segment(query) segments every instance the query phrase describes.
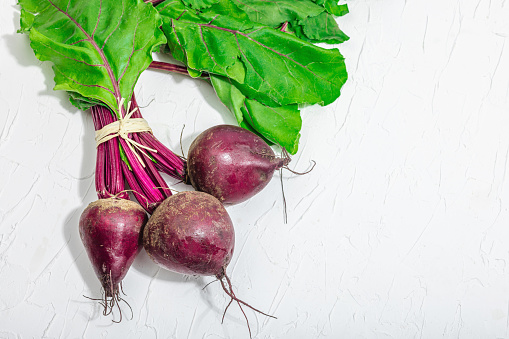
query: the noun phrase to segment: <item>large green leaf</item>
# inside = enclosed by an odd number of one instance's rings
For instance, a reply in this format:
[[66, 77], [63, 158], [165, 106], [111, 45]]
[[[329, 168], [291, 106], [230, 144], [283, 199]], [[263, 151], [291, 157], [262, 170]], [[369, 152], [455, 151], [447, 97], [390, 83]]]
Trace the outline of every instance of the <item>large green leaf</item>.
[[297, 104], [273, 107], [268, 106], [260, 103], [255, 100], [247, 99], [246, 100], [242, 109], [244, 120], [263, 136], [270, 141], [283, 147], [292, 154], [297, 153], [302, 121], [299, 109]]
[[[235, 51], [237, 47], [236, 39], [231, 39], [231, 34], [227, 25], [225, 29], [210, 30], [206, 27], [202, 27], [211, 19], [205, 19], [197, 15], [191, 10], [183, 5], [182, 1], [176, 0], [170, 0], [163, 3], [157, 7], [163, 18], [163, 30], [168, 40], [168, 44], [175, 59], [185, 63], [188, 67], [194, 70], [218, 74], [243, 82], [245, 73], [243, 65], [236, 51], [233, 56], [231, 51]], [[238, 25], [246, 29], [252, 28], [254, 25], [232, 18], [231, 19]]]
[[289, 22], [301, 20], [318, 15], [324, 11], [323, 7], [316, 4], [312, 1], [308, 0], [279, 0], [275, 1], [257, 0], [232, 0], [239, 8], [249, 15], [250, 20], [262, 24], [272, 27], [277, 27], [287, 21]]
[[214, 88], [219, 98], [224, 105], [235, 115], [238, 125], [258, 135], [264, 139], [268, 144], [273, 144], [273, 142], [267, 139], [262, 135], [245, 120], [243, 116], [242, 108], [246, 99], [246, 98], [236, 87], [231, 84], [231, 80], [225, 77], [211, 74], [210, 76], [211, 84]]
[[209, 11], [201, 13], [190, 10], [177, 1], [172, 0], [160, 4], [158, 8], [163, 18], [163, 28], [174, 56], [192, 69], [229, 77], [235, 82], [235, 86], [247, 97], [269, 106], [305, 103], [327, 105], [334, 101], [340, 94], [340, 90], [347, 78], [344, 59], [337, 49], [324, 49], [291, 35], [260, 24], [235, 18], [224, 14], [215, 14]]
[[38, 60], [52, 62], [55, 75], [55, 89], [79, 93], [80, 97], [89, 98], [91, 103], [99, 101], [110, 107], [114, 112], [118, 112], [118, 103], [121, 98], [130, 99], [135, 84], [141, 72], [146, 69], [152, 60], [152, 51], [159, 45], [165, 43], [165, 37], [159, 28], [161, 20], [157, 12], [150, 4], [146, 4], [140, 0], [125, 0], [119, 1], [105, 0], [72, 1], [66, 0], [19, 0], [22, 8], [21, 27], [20, 31], [29, 32], [32, 47]]
[[218, 96], [225, 106], [234, 113], [239, 125], [253, 131], [272, 143], [276, 143], [285, 148], [293, 155], [297, 152], [302, 122], [297, 104], [271, 107], [260, 103], [255, 100], [246, 98], [234, 85], [229, 78], [216, 75], [211, 75], [211, 81]]
[[349, 39], [349, 38], [338, 26], [333, 16], [325, 11], [316, 16], [307, 18], [292, 24], [295, 34], [301, 38], [313, 42], [321, 42], [333, 44], [343, 43]]
[[324, 49], [285, 33], [265, 27], [237, 37], [238, 45], [246, 71], [244, 82], [236, 85], [247, 96], [269, 105], [275, 102], [280, 105], [297, 104], [301, 103], [327, 105], [339, 98], [341, 88], [347, 79], [347, 75], [343, 56], [335, 49]]
[[184, 3], [188, 6], [194, 9], [202, 9], [207, 8], [218, 2], [220, 0], [183, 0]]
[[35, 16], [33, 13], [27, 11], [22, 8], [21, 10], [20, 17], [20, 28], [17, 33], [25, 33], [29, 32], [29, 31], [32, 26]]
[[329, 13], [335, 16], [342, 16], [348, 13], [349, 12], [348, 7], [346, 4], [339, 5], [337, 0], [311, 0], [314, 2], [319, 5], [323, 6], [326, 10]]
[[244, 120], [242, 110], [241, 112], [241, 107], [243, 107], [246, 97], [234, 86], [232, 84], [230, 79], [222, 76], [211, 74], [210, 77], [211, 83], [216, 93], [223, 104], [235, 115], [237, 122], [241, 125]]
[[[289, 23], [292, 30], [299, 38], [313, 42], [337, 43], [341, 43], [348, 40], [348, 36], [340, 30], [334, 17], [348, 13], [348, 7], [345, 5], [337, 5], [337, 1], [287, 0], [265, 1], [267, 0], [232, 0], [240, 9], [249, 15], [250, 20], [262, 24], [273, 27], [279, 27], [285, 22]], [[209, 10], [214, 10], [214, 6]]]

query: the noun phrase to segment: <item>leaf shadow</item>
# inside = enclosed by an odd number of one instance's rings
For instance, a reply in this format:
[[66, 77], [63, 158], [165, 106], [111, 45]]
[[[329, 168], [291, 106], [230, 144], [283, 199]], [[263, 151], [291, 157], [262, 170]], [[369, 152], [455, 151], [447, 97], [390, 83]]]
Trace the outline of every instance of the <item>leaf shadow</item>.
[[97, 199], [96, 193], [94, 176], [90, 177], [90, 168], [89, 161], [95, 162], [95, 157], [96, 151], [94, 139], [95, 134], [91, 116], [88, 112], [80, 112], [84, 132], [83, 132], [80, 144], [81, 144], [83, 157], [81, 163], [78, 186], [78, 194], [82, 200], [81, 206], [76, 208], [69, 214], [63, 227], [63, 232], [66, 239], [69, 239], [68, 249], [81, 276], [87, 287], [91, 292], [93, 298], [100, 297], [101, 285], [94, 271], [81, 240], [79, 232], [79, 221], [81, 214], [90, 202]]
[[[19, 65], [28, 68], [35, 67], [39, 69], [43, 75], [46, 89], [38, 93], [40, 96], [51, 96], [59, 98], [61, 104], [67, 111], [74, 112], [80, 111], [69, 102], [68, 94], [64, 91], [54, 91], [53, 89], [55, 85], [54, 78], [54, 73], [52, 67], [52, 63], [48, 62], [42, 62], [36, 58], [33, 51], [30, 46], [30, 41], [28, 35], [14, 32], [0, 36], [5, 43], [7, 51], [12, 55]], [[19, 24], [20, 14], [17, 6], [12, 6], [17, 9], [13, 18], [14, 26], [19, 29]]]
[[228, 109], [220, 100], [215, 91], [213, 87], [209, 82], [201, 80], [200, 83], [197, 87], [198, 91], [199, 91], [201, 96], [215, 111], [219, 112], [222, 117], [225, 124], [232, 124], [237, 125], [237, 123], [234, 114], [228, 110]]
[[[94, 199], [95, 189], [90, 189], [93, 184], [93, 178], [89, 178], [90, 170], [86, 163], [90, 159], [94, 159], [95, 145], [92, 145], [90, 140], [93, 140], [93, 129], [89, 128], [90, 123], [87, 119], [86, 115], [83, 115], [84, 132], [81, 144], [83, 148], [83, 158], [79, 176], [78, 188], [78, 193], [82, 198], [82, 204], [71, 211], [67, 215], [61, 229], [64, 239], [68, 239], [67, 248], [73, 260], [73, 263], [77, 268], [87, 289], [91, 291], [93, 297], [99, 296], [101, 287], [99, 280], [96, 277], [80, 238], [78, 225], [81, 213], [88, 204], [87, 202]], [[75, 113], [79, 111], [73, 106], [69, 102], [67, 93], [63, 91], [54, 91], [53, 88], [55, 84], [53, 78], [54, 74], [52, 68], [51, 63], [39, 61], [35, 56], [30, 46], [30, 41], [28, 35], [15, 32], [10, 32], [0, 36], [4, 42], [6, 47], [6, 51], [12, 55], [14, 60], [21, 66], [27, 68], [34, 68], [44, 76], [46, 88], [37, 94], [44, 96], [50, 96], [59, 98], [62, 106], [66, 111]], [[15, 29], [19, 28], [19, 24], [20, 14], [18, 5], [12, 5], [14, 15], [12, 18]], [[32, 81], [32, 79], [27, 79], [27, 81]]]
[[[198, 91], [201, 97], [205, 101], [216, 111], [219, 112], [222, 117], [225, 124], [232, 124], [237, 125], [235, 117], [233, 113], [229, 111], [227, 107], [221, 102], [212, 85], [208, 79], [202, 79], [196, 78], [192, 80], [197, 81], [197, 86], [195, 87]], [[178, 84], [183, 82], [188, 79], [192, 79], [190, 76], [156, 69], [150, 69], [151, 72], [157, 72], [161, 74], [165, 74], [173, 77], [173, 81]], [[183, 65], [182, 63], [174, 59], [171, 55], [164, 53], [158, 53], [154, 55], [156, 60], [173, 64]]]

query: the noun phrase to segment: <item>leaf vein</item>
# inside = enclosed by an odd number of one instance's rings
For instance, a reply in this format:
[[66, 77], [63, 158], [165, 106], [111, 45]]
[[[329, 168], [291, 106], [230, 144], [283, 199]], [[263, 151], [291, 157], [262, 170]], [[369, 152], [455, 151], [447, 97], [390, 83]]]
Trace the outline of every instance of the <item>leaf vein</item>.
[[[91, 43], [96, 51], [99, 53], [108, 72], [108, 74], [114, 88], [115, 93], [115, 97], [119, 100], [121, 95], [119, 85], [117, 82], [113, 73], [113, 70], [106, 57], [103, 50], [98, 48], [99, 47], [95, 41], [76, 20], [67, 12], [58, 7], [52, 0], [47, 0], [51, 5], [60, 12], [67, 16], [69, 20], [75, 24], [85, 35]], [[125, 5], [122, 5], [123, 10]]]
[[98, 17], [96, 23], [96, 24], [93, 31], [91, 35], [92, 39], [94, 39], [95, 33], [98, 27], [102, 11], [102, 0], [100, 0], [99, 9]]
[[245, 60], [248, 62], [255, 74], [260, 78], [262, 82], [267, 84], [270, 88], [280, 95], [282, 95], [282, 93], [275, 88], [270, 84], [270, 82], [265, 81], [263, 76], [258, 72], [252, 63], [242, 50], [242, 49], [238, 40], [238, 39], [237, 35], [235, 35], [238, 48], [244, 59]]
[[115, 96], [115, 92], [110, 89], [100, 85], [96, 84], [85, 84], [78, 81], [77, 80], [66, 75], [61, 71], [57, 68], [55, 66], [55, 71], [58, 71], [61, 75], [75, 83], [81, 86], [86, 87], [95, 87], [103, 89], [111, 94]]
[[158, 6], [158, 11], [161, 12], [165, 10], [166, 8], [175, 3], [181, 3], [178, 1], [173, 1], [169, 2], [159, 9], [159, 8]]
[[134, 30], [133, 37], [133, 45], [132, 50], [128, 58], [128, 60], [126, 65], [118, 81], [120, 83], [128, 68], [130, 64], [131, 60], [132, 57], [135, 52], [135, 43], [137, 30], [139, 26], [139, 22], [138, 22]]
[[251, 9], [252, 11], [257, 13], [257, 16], [260, 12], [260, 11], [253, 7], [249, 5], [238, 0], [234, 0], [237, 2]]
[[89, 42], [89, 40], [87, 39], [81, 39], [81, 40], [71, 43], [68, 44], [72, 46], [82, 42]]
[[59, 55], [67, 59], [74, 61], [78, 63], [81, 63], [91, 67], [105, 67], [105, 65], [103, 64], [91, 64], [82, 60], [79, 60], [68, 56], [58, 51], [51, 47], [51, 45], [42, 42], [38, 42], [42, 45], [53, 51], [54, 53]]
[[213, 25], [207, 24], [196, 24], [200, 27], [204, 26], [209, 28], [221, 30], [229, 32], [235, 35], [239, 34], [245, 37], [264, 48], [274, 53], [283, 58], [285, 58], [299, 66], [307, 71], [317, 78], [321, 79], [330, 84], [332, 84], [332, 81], [321, 76], [310, 69], [305, 65], [292, 58], [287, 55], [283, 54], [272, 48], [249, 36], [251, 34], [254, 32], [247, 33], [236, 30], [229, 29]]
[[106, 38], [103, 43], [101, 50], [105, 50], [104, 49], [107, 43], [110, 38], [120, 26], [121, 23], [125, 12], [125, 8], [123, 0], [122, 3], [122, 12], [115, 27]]
[[203, 33], [203, 29], [202, 29], [201, 25], [199, 26], [200, 30], [200, 36], [203, 43], [210, 58], [211, 58], [215, 65], [221, 68], [217, 62], [216, 61], [209, 49], [204, 37]]
[[182, 51], [183, 54], [185, 54], [185, 49], [182, 45], [178, 36], [175, 24], [173, 19], [171, 19], [171, 25], [173, 32], [175, 36], [175, 38], [179, 46]]

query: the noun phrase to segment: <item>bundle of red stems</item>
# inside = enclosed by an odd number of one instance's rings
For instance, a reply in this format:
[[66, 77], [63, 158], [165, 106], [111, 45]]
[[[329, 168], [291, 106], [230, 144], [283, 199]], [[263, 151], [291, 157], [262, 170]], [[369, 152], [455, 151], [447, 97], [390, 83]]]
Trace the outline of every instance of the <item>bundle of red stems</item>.
[[[139, 148], [129, 147], [126, 140], [121, 137], [116, 137], [98, 145], [97, 153], [95, 183], [98, 198], [107, 198], [115, 196], [120, 198], [129, 199], [128, 191], [125, 187], [125, 181], [140, 204], [150, 213], [166, 198], [171, 195], [171, 191], [159, 172], [166, 174], [181, 181], [184, 179], [185, 160], [181, 157], [176, 155], [160, 142], [151, 132], [130, 133], [127, 137], [144, 147], [142, 152]], [[97, 104], [91, 108], [94, 125], [96, 131], [118, 120], [114, 113], [108, 108]], [[133, 94], [129, 111], [134, 111], [131, 118], [142, 118], [139, 107]], [[123, 108], [121, 115], [125, 117], [126, 113]]]

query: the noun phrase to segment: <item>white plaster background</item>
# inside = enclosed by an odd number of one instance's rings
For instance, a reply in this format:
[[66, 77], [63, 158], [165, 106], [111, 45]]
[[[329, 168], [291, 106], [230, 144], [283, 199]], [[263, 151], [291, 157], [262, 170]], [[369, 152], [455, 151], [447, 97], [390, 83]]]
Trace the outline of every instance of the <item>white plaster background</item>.
[[[297, 170], [306, 170], [312, 158], [318, 163], [312, 174], [300, 177], [283, 174], [290, 222], [284, 224], [278, 175], [261, 194], [243, 204], [227, 208], [236, 226], [237, 248], [229, 271], [239, 297], [278, 317], [276, 321], [246, 310], [255, 338], [509, 338], [509, 180], [507, 172], [509, 149], [509, 0], [357, 0], [348, 2], [351, 13], [340, 19], [341, 26], [352, 39], [339, 47], [345, 56], [350, 76], [339, 100], [329, 106], [304, 108], [301, 148], [291, 165]], [[88, 113], [78, 111], [67, 102], [66, 94], [52, 91], [53, 74], [49, 64], [36, 61], [25, 36], [16, 34], [20, 10], [13, 0], [0, 2], [0, 338], [247, 338], [246, 324], [237, 306], [232, 304], [223, 325], [220, 318], [228, 300], [217, 283], [201, 288], [213, 278], [186, 277], [156, 268], [143, 251], [124, 280], [126, 299], [133, 308], [133, 319], [114, 325], [109, 317], [103, 317], [99, 306], [81, 295], [98, 297], [100, 288], [79, 238], [77, 224], [81, 211], [96, 198], [94, 190], [95, 153], [92, 121]], [[136, 87], [139, 102], [156, 135], [172, 149], [178, 152], [180, 130], [185, 123], [183, 143], [186, 150], [193, 138], [210, 125], [234, 121], [207, 84], [182, 76], [146, 71]]]

